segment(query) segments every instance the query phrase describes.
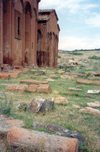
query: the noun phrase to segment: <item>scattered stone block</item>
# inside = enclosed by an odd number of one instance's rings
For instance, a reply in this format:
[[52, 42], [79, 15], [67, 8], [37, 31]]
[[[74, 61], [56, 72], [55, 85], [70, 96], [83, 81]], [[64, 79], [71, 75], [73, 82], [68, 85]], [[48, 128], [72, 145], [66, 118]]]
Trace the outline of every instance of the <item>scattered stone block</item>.
[[24, 92], [26, 92], [28, 89], [28, 85], [23, 85], [15, 84], [11, 84], [7, 86], [6, 89], [6, 90], [11, 91]]
[[62, 70], [58, 70], [58, 73], [61, 74], [65, 73], [66, 72]]
[[100, 111], [96, 109], [90, 107], [86, 107], [86, 108], [80, 110], [79, 112], [83, 112], [91, 114], [95, 116], [100, 116]]
[[91, 94], [100, 94], [100, 90], [88, 90], [88, 92], [86, 93]]
[[42, 93], [50, 93], [51, 91], [50, 85], [48, 84], [40, 84], [38, 88], [37, 87], [37, 92]]
[[38, 128], [43, 128], [52, 133], [56, 133], [58, 135], [71, 138], [77, 138], [79, 141], [79, 143], [83, 143], [84, 141], [84, 137], [79, 133], [75, 131], [72, 131], [64, 127], [54, 124], [47, 124], [43, 122], [36, 121], [34, 122], [33, 123], [33, 129], [38, 129], [36, 128], [40, 129]]
[[83, 90], [78, 88], [72, 87], [74, 88], [68, 88], [68, 90], [73, 91], [79, 91]]
[[76, 82], [80, 84], [91, 84], [100, 85], [100, 81], [95, 81], [83, 79], [77, 79]]
[[37, 92], [37, 89], [39, 86], [35, 84], [30, 84], [32, 85], [28, 85], [28, 87], [27, 91], [30, 92], [34, 92], [32, 93]]
[[48, 84], [48, 81], [44, 81], [32, 80], [21, 80], [20, 83], [31, 84]]
[[60, 96], [59, 96], [55, 98], [54, 102], [60, 104], [68, 104], [68, 102], [67, 98]]
[[80, 109], [80, 106], [78, 105], [73, 105], [74, 108], [79, 109]]
[[48, 111], [52, 110], [54, 107], [54, 101], [50, 101], [46, 99], [33, 99], [29, 105], [28, 106], [27, 111], [29, 111], [35, 113], [41, 112]]
[[90, 107], [100, 107], [100, 102], [97, 101], [88, 103], [86, 104]]
[[10, 91], [23, 92], [31, 92], [35, 93], [34, 92], [44, 93], [48, 93], [52, 90], [51, 89], [49, 84], [39, 84], [41, 85], [33, 84], [29, 85], [25, 84], [27, 85], [23, 84], [11, 84], [7, 86], [6, 89], [6, 90]]
[[1, 72], [0, 75], [0, 79], [4, 79], [8, 80], [10, 77], [11, 76], [7, 73], [5, 73]]
[[26, 129], [15, 127], [13, 127], [9, 132], [7, 138], [7, 142], [8, 140], [9, 145], [20, 147], [31, 150], [31, 151], [35, 151], [36, 150], [40, 152], [42, 151], [49, 152], [78, 152], [78, 141], [79, 140], [65, 137], [63, 137], [55, 135], [50, 135], [46, 133], [41, 132], [33, 131]]
[[63, 94], [71, 95], [75, 95], [78, 96], [78, 93], [74, 92], [67, 92]]
[[2, 115], [0, 115], [0, 134], [2, 134], [6, 135], [10, 129], [10, 128], [14, 126], [19, 127], [23, 127], [24, 126], [24, 122], [21, 120], [11, 118], [13, 117], [9, 117]]
[[13, 73], [9, 73], [10, 77], [13, 78], [17, 78], [19, 76], [20, 72], [11, 72]]

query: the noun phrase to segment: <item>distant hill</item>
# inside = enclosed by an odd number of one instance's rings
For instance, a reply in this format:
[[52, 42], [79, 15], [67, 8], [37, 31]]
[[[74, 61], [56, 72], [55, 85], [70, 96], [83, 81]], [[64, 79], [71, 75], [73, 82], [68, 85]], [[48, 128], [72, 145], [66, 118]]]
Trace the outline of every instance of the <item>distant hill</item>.
[[71, 51], [70, 50], [58, 50], [61, 52], [69, 52], [70, 51], [70, 52], [75, 51], [100, 51], [100, 48], [96, 49], [82, 49], [78, 50], [76, 49]]

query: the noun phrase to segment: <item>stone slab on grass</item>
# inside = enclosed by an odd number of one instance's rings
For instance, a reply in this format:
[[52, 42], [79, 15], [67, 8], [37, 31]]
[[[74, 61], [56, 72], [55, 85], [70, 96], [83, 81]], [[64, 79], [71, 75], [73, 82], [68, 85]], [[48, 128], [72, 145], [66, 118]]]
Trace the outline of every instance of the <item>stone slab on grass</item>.
[[0, 75], [0, 79], [4, 79], [8, 80], [10, 77], [11, 76], [7, 73], [5, 73], [1, 72]]
[[88, 90], [88, 92], [86, 93], [91, 94], [100, 94], [100, 90]]
[[48, 84], [39, 84], [41, 85], [33, 84], [29, 85], [21, 84], [11, 84], [7, 86], [6, 89], [7, 91], [11, 91], [22, 92], [31, 92], [35, 93], [33, 92], [46, 93], [50, 93], [51, 91], [50, 85]]
[[37, 92], [42, 93], [50, 93], [51, 92], [51, 88], [49, 84], [40, 84], [38, 88], [37, 87]]
[[87, 108], [82, 109], [81, 108], [79, 112], [83, 112], [91, 114], [95, 116], [100, 116], [100, 110], [89, 107], [85, 107]]
[[100, 102], [98, 101], [93, 102], [88, 103], [86, 104], [90, 107], [100, 107]]
[[21, 85], [17, 84], [11, 84], [7, 86], [6, 89], [6, 90], [11, 91], [24, 92], [26, 92], [28, 89], [28, 85], [23, 85], [19, 84]]
[[13, 127], [9, 132], [7, 138], [7, 142], [8, 140], [9, 145], [20, 147], [31, 150], [31, 151], [46, 152], [78, 152], [78, 140], [76, 139], [64, 137], [59, 136], [55, 135], [50, 135], [46, 133], [41, 132], [33, 131], [26, 129], [15, 127]]
[[71, 138], [77, 138], [79, 142], [80, 143], [84, 143], [85, 139], [84, 138], [81, 134], [76, 131], [73, 131], [66, 128], [65, 127], [54, 124], [49, 124], [42, 122], [36, 121], [34, 122], [33, 123], [33, 129], [36, 129], [43, 128], [52, 133], [56, 133], [58, 135]]
[[60, 104], [68, 104], [68, 102], [67, 98], [60, 96], [59, 96], [55, 98], [54, 101], [55, 103]]
[[77, 79], [76, 82], [80, 84], [89, 84], [100, 85], [100, 81], [95, 81], [83, 79]]
[[32, 80], [21, 80], [20, 83], [31, 84], [48, 84], [48, 81], [44, 81]]
[[11, 118], [13, 117], [9, 117], [2, 115], [0, 115], [0, 134], [2, 134], [6, 135], [10, 129], [10, 128], [14, 126], [19, 127], [23, 127], [24, 126], [24, 122], [21, 120]]

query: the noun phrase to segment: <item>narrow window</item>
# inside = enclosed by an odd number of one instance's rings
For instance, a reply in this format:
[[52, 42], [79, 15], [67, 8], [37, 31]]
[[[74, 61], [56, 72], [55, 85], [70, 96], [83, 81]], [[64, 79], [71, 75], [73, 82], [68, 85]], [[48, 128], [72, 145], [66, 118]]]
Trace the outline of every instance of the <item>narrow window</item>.
[[18, 17], [18, 23], [17, 32], [19, 36], [20, 34], [20, 17]]

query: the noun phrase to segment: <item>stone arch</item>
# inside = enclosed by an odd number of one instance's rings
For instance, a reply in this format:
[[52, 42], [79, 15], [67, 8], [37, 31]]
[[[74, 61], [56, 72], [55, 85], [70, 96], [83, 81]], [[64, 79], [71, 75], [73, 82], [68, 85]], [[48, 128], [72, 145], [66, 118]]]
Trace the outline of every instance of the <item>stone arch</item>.
[[28, 66], [30, 61], [30, 57], [31, 53], [30, 55], [31, 51], [31, 23], [32, 11], [31, 6], [29, 2], [25, 2], [25, 9], [24, 7], [25, 15], [25, 62]]

